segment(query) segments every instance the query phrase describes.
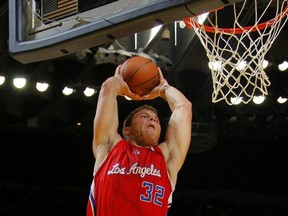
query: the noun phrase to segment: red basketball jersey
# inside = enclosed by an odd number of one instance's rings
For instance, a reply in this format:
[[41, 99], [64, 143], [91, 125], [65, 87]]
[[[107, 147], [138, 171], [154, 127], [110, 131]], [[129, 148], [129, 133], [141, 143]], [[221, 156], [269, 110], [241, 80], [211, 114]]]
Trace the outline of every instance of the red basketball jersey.
[[87, 216], [160, 216], [166, 216], [172, 200], [172, 194], [174, 190], [174, 186], [170, 180], [164, 158], [160, 148], [156, 147], [151, 148], [139, 147], [134, 146], [123, 140], [118, 143], [108, 155], [98, 170], [94, 173], [94, 177], [91, 188], [87, 209]]

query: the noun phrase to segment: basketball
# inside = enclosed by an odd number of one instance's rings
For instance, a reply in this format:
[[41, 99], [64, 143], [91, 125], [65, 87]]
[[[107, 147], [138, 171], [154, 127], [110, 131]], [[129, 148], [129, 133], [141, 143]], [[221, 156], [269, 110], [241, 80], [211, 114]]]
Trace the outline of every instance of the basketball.
[[138, 56], [134, 56], [126, 60], [121, 66], [120, 72], [122, 75], [124, 80], [128, 85], [131, 91], [132, 92], [141, 96], [149, 94], [153, 88], [157, 86], [160, 78], [158, 68], [156, 64], [150, 59]]

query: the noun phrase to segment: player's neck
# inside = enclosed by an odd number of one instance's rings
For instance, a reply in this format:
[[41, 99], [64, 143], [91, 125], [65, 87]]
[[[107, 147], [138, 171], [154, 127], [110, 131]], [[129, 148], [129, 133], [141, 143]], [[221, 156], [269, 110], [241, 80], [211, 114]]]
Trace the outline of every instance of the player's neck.
[[138, 142], [133, 139], [129, 139], [127, 140], [131, 145], [135, 146], [140, 147], [150, 148], [155, 146], [153, 144], [149, 144], [141, 142]]

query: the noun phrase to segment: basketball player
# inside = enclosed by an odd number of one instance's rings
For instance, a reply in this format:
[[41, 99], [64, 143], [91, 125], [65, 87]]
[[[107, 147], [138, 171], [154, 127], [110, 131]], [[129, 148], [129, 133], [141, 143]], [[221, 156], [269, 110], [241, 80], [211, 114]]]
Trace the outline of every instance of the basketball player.
[[[91, 188], [87, 209], [87, 216], [163, 216], [167, 215], [172, 196], [177, 180], [177, 175], [184, 162], [191, 141], [192, 109], [192, 105], [181, 92], [167, 83], [163, 76], [159, 67], [160, 80], [160, 84], [148, 95], [140, 97], [132, 93], [120, 73], [120, 65], [115, 70], [115, 75], [106, 80], [101, 86], [94, 123], [93, 152], [95, 157], [94, 176]], [[117, 133], [118, 125], [118, 117], [117, 96], [121, 96], [126, 95], [134, 100], [151, 100], [161, 96], [167, 102], [172, 112], [168, 124], [164, 142], [158, 144], [161, 128], [157, 112], [153, 107], [146, 105], [135, 110], [125, 120], [123, 126], [123, 138]]]

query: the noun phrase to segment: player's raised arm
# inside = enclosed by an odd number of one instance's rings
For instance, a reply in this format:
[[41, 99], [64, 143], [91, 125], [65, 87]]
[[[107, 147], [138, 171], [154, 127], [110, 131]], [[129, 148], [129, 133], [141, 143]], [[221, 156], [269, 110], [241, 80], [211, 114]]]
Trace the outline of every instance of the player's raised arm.
[[118, 116], [117, 99], [121, 86], [121, 82], [118, 78], [114, 77], [110, 77], [103, 83], [100, 90], [97, 104], [96, 113], [94, 118], [93, 129], [93, 151], [95, 158], [97, 153], [97, 149], [99, 145], [106, 145], [108, 150], [111, 146], [117, 134], [118, 122]]
[[175, 185], [177, 180], [177, 175], [183, 164], [187, 154], [190, 144], [191, 140], [192, 126], [192, 104], [179, 90], [174, 87], [169, 85], [168, 83], [164, 83], [161, 87], [158, 88], [158, 92], [161, 97], [166, 100], [172, 112], [170, 117], [165, 135], [165, 141], [160, 146], [166, 158], [167, 168], [171, 178], [171, 179]]

